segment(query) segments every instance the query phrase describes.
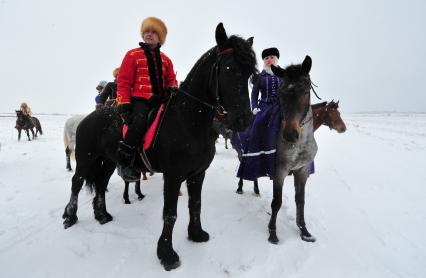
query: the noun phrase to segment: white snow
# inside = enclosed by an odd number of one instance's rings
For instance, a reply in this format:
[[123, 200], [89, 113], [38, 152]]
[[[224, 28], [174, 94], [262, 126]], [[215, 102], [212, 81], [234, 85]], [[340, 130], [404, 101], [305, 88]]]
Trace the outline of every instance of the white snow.
[[84, 188], [80, 194], [77, 224], [67, 230], [63, 229], [61, 214], [69, 198], [72, 173], [65, 171], [65, 155], [62, 136], [64, 124], [69, 115], [38, 115], [45, 134], [29, 143], [24, 135], [18, 143], [14, 117], [0, 117], [0, 277], [18, 277], [232, 277], [426, 277], [426, 209], [425, 200], [426, 114], [402, 113], [373, 113], [369, 114], [342, 114], [348, 129], [343, 135], [322, 126], [315, 134], [320, 149], [315, 160], [316, 172], [308, 181], [306, 193], [306, 222], [309, 230], [318, 241], [310, 243], [301, 240], [295, 222], [294, 190], [291, 176], [285, 180], [284, 200], [277, 222], [278, 246], [267, 242], [270, 205], [272, 197], [272, 183], [266, 178], [259, 181], [261, 197], [253, 196], [251, 182], [245, 183], [243, 196], [236, 194], [237, 182], [235, 175], [238, 163], [234, 150], [226, 150], [222, 138], [217, 142], [217, 154], [207, 174], [203, 189], [202, 208], [202, 221], [204, 229], [210, 233], [210, 242], [199, 244], [187, 241], [188, 212], [186, 187], [182, 186], [183, 196], [179, 198], [178, 217], [174, 232], [174, 247], [180, 256], [182, 267], [170, 272], [164, 271], [156, 256], [156, 244], [162, 228], [161, 214], [163, 203], [161, 174], [157, 174], [142, 183], [142, 192], [147, 196], [139, 202], [132, 186], [130, 197], [132, 205], [125, 205], [122, 199], [124, 184], [115, 173], [112, 177], [107, 195], [107, 208], [114, 217], [112, 222], [101, 225], [94, 219], [91, 204], [92, 197]]

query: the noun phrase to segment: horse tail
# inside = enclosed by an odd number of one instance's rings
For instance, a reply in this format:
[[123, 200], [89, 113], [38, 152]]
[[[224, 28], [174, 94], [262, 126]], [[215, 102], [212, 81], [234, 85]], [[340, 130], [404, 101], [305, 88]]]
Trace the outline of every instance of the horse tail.
[[41, 125], [39, 121], [37, 119], [36, 129], [38, 129], [38, 131], [39, 131], [42, 136], [43, 134], [43, 133]]

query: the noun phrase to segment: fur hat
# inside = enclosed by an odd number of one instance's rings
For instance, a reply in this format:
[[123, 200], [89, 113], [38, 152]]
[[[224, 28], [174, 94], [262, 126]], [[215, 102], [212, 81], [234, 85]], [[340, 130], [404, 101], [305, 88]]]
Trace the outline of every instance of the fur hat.
[[158, 18], [154, 17], [149, 17], [144, 19], [141, 25], [141, 35], [143, 38], [143, 33], [148, 30], [153, 30], [158, 34], [160, 43], [162, 45], [164, 44], [166, 39], [167, 33], [167, 28], [163, 21]]
[[103, 80], [99, 82], [98, 87], [100, 87], [104, 88], [107, 84], [108, 82]]
[[114, 78], [116, 79], [119, 73], [120, 69], [120, 67], [116, 68], [112, 71], [114, 72], [112, 73]]
[[263, 50], [262, 53], [262, 59], [263, 59], [268, 56], [276, 56], [278, 58], [280, 57], [279, 50], [277, 48], [273, 47], [272, 48], [268, 48]]

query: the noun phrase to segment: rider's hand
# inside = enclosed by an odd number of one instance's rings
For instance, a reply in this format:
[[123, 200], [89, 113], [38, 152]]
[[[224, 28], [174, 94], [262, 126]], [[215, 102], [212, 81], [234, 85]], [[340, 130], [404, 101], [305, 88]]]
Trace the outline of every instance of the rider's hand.
[[261, 111], [259, 108], [254, 108], [252, 112], [253, 114], [254, 115], [255, 115]]
[[122, 119], [125, 124], [130, 124], [132, 120], [132, 105], [129, 103], [124, 103], [119, 105], [118, 105], [117, 109]]

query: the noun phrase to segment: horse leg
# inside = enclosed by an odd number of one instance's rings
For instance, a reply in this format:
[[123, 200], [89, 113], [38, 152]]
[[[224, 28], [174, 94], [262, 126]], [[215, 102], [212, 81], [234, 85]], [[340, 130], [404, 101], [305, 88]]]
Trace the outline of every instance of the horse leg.
[[21, 131], [23, 130], [19, 129], [18, 130], [18, 141], [20, 141], [21, 137]]
[[129, 188], [129, 182], [127, 181], [125, 181], [125, 188], [123, 194], [123, 198], [125, 202], [125, 204], [131, 204], [130, 199], [129, 201], [129, 196], [128, 192]]
[[306, 227], [304, 216], [305, 192], [305, 187], [307, 180], [309, 176], [310, 166], [308, 166], [294, 172], [295, 199], [296, 205], [296, 223], [300, 230], [300, 235], [302, 240], [310, 242], [314, 242], [317, 240], [309, 232]]
[[277, 167], [277, 172], [275, 177], [273, 181], [273, 199], [271, 203], [271, 207], [272, 211], [271, 218], [268, 226], [270, 237], [269, 235], [268, 241], [274, 244], [278, 244], [279, 240], [276, 234], [276, 220], [278, 212], [281, 207], [282, 203], [282, 189], [284, 181], [284, 172], [282, 169], [278, 169], [278, 164]]
[[146, 195], [142, 194], [140, 184], [141, 183], [140, 180], [136, 182], [135, 185], [135, 192], [138, 196], [138, 200], [142, 200], [145, 196]]
[[143, 180], [147, 180], [146, 172], [147, 171], [143, 170], [142, 171]]
[[228, 149], [228, 147], [227, 140], [228, 140], [225, 136], [225, 148]]
[[256, 195], [260, 195], [259, 189], [258, 186], [258, 181], [256, 178], [254, 181], [254, 192]]
[[30, 128], [30, 130], [32, 134], [32, 139], [34, 140], [35, 137], [37, 137], [34, 133], [34, 132], [33, 128]]
[[244, 179], [240, 178], [238, 183], [238, 187], [236, 193], [241, 194], [243, 194], [243, 188], [242, 190], [243, 184], [243, 180]]
[[71, 163], [70, 161], [71, 151], [68, 145], [65, 150], [66, 156], [66, 168], [68, 171], [72, 171]]
[[30, 130], [26, 129], [26, 133], [28, 138], [28, 141], [31, 141], [29, 133], [29, 131]]
[[174, 269], [180, 266], [180, 262], [178, 254], [173, 250], [172, 241], [172, 237], [174, 225], [177, 217], [177, 206], [178, 198], [181, 182], [178, 177], [172, 177], [164, 174], [164, 197], [163, 220], [163, 228], [162, 233], [158, 241], [157, 248], [157, 255], [161, 263], [167, 271]]
[[112, 221], [113, 217], [107, 212], [105, 200], [105, 194], [109, 180], [115, 169], [117, 165], [111, 160], [106, 160], [102, 161], [98, 161], [103, 164], [100, 169], [95, 178], [95, 183], [96, 195], [93, 201], [94, 214], [95, 218], [100, 224], [104, 224]]
[[78, 219], [77, 215], [76, 215], [78, 207], [78, 195], [83, 185], [84, 181], [84, 179], [82, 175], [80, 175], [81, 169], [77, 164], [75, 175], [74, 173], [72, 180], [71, 195], [70, 200], [65, 209], [62, 217], [64, 220], [63, 224], [65, 229], [69, 228], [70, 227], [76, 223]]
[[203, 182], [205, 175], [205, 171], [195, 176], [188, 179], [187, 184], [189, 198], [188, 205], [189, 209], [190, 219], [188, 227], [188, 238], [195, 242], [205, 242], [209, 240], [209, 234], [202, 229], [201, 224], [200, 218], [201, 208], [201, 194]]

